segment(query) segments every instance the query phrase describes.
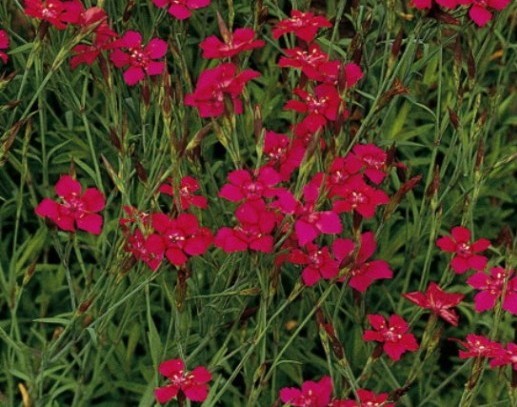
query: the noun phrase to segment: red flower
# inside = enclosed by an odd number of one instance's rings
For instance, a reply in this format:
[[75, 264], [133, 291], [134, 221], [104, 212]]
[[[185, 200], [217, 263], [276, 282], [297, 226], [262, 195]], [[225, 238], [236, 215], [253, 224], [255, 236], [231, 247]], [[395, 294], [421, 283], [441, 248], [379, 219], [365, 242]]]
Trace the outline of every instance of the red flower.
[[374, 330], [366, 330], [363, 335], [364, 341], [375, 341], [383, 343], [383, 349], [392, 360], [397, 361], [401, 358], [401, 355], [407, 351], [416, 351], [419, 346], [413, 334], [407, 333], [409, 327], [406, 321], [400, 316], [396, 314], [390, 316], [388, 324], [383, 316], [376, 314], [369, 314], [368, 319]]
[[165, 251], [165, 255], [172, 264], [178, 266], [185, 264], [190, 256], [196, 256], [204, 254], [212, 242], [213, 237], [209, 229], [200, 226], [198, 220], [194, 215], [184, 213], [173, 219], [162, 213], [156, 213], [151, 215], [152, 226], [157, 233], [157, 236], [162, 239]]
[[128, 31], [118, 40], [112, 45], [117, 48], [110, 54], [110, 59], [118, 69], [129, 65], [124, 74], [124, 81], [131, 86], [136, 84], [145, 78], [146, 74], [151, 76], [162, 74], [166, 67], [165, 62], [155, 60], [164, 57], [167, 51], [167, 43], [163, 40], [156, 38], [150, 40], [146, 47], [142, 46], [142, 36], [139, 32], [133, 31]]
[[[355, 258], [350, 266], [349, 279], [349, 285], [359, 292], [364, 293], [373, 282], [380, 279], [391, 279], [393, 276], [393, 272], [386, 261], [380, 260], [367, 261], [375, 252], [377, 245], [373, 232], [366, 232], [361, 235], [361, 241], [359, 249]], [[333, 244], [333, 253], [337, 260], [342, 263], [348, 259], [353, 250], [354, 244], [348, 239], [337, 239]], [[339, 280], [344, 281], [347, 275]]]
[[493, 308], [498, 300], [503, 296], [502, 308], [507, 311], [513, 314], [517, 314], [517, 277], [510, 279], [513, 272], [512, 270], [506, 270], [501, 267], [492, 267], [489, 276], [483, 272], [477, 272], [467, 279], [467, 283], [472, 287], [480, 291], [474, 296], [475, 308], [476, 312], [481, 312], [489, 310]]
[[383, 393], [377, 394], [371, 391], [364, 389], [358, 389], [357, 391], [358, 401], [352, 400], [333, 400], [327, 407], [395, 407], [395, 403], [391, 403], [387, 402], [389, 395], [388, 393]]
[[75, 24], [79, 21], [80, 15], [84, 8], [80, 0], [65, 1], [57, 0], [25, 0], [24, 5], [24, 10], [27, 15], [50, 23], [56, 28], [61, 30], [66, 28], [69, 23]]
[[298, 88], [293, 91], [301, 100], [290, 100], [285, 104], [284, 109], [293, 110], [300, 113], [306, 113], [307, 115], [300, 124], [304, 128], [313, 133], [326, 125], [328, 121], [333, 121], [337, 120], [341, 99], [336, 87], [328, 84], [317, 85], [313, 95], [302, 89]]
[[451, 232], [452, 236], [453, 237], [447, 236], [439, 238], [436, 243], [439, 248], [444, 251], [455, 254], [451, 261], [451, 266], [454, 271], [459, 274], [465, 273], [468, 269], [473, 269], [481, 272], [485, 267], [487, 262], [487, 258], [476, 253], [486, 250], [490, 245], [490, 241], [486, 239], [480, 239], [474, 242], [471, 242], [471, 233], [466, 227], [458, 226], [453, 228]]
[[141, 230], [137, 228], [132, 234], [128, 236], [126, 245], [125, 246], [125, 250], [133, 255], [135, 259], [142, 261], [147, 264], [152, 271], [156, 271], [159, 267], [163, 259], [166, 248], [163, 239], [155, 234], [145, 237]]
[[[411, 5], [418, 9], [430, 9], [433, 3], [433, 0], [411, 0]], [[458, 4], [458, 0], [434, 0], [437, 4], [443, 7], [451, 9], [455, 8]]]
[[206, 399], [208, 391], [208, 382], [213, 379], [211, 374], [204, 366], [199, 366], [189, 372], [185, 370], [185, 363], [180, 359], [173, 359], [161, 363], [159, 367], [159, 372], [169, 380], [168, 384], [162, 387], [156, 388], [154, 392], [156, 400], [161, 404], [166, 403], [177, 396], [179, 392], [183, 393], [187, 399], [196, 402], [202, 402]]
[[111, 29], [107, 21], [107, 15], [105, 11], [98, 7], [93, 7], [84, 11], [81, 15], [79, 25], [86, 29], [94, 25], [97, 25], [93, 32], [93, 40], [91, 45], [87, 44], [80, 44], [75, 46], [72, 50], [73, 56], [70, 61], [70, 65], [73, 70], [79, 65], [82, 64], [92, 65], [94, 61], [98, 58], [102, 51], [110, 49], [113, 42], [118, 36], [116, 32]]
[[4, 30], [0, 30], [0, 60], [2, 60], [4, 64], [6, 64], [8, 60], [8, 56], [5, 52], [1, 51], [4, 50], [8, 49], [9, 45], [9, 38], [6, 31]]
[[250, 69], [245, 70], [239, 73], [237, 66], [231, 63], [224, 63], [214, 68], [208, 69], [201, 73], [197, 83], [195, 91], [191, 94], [185, 95], [184, 105], [196, 107], [199, 111], [200, 116], [204, 118], [222, 116], [225, 111], [225, 96], [231, 101], [234, 114], [239, 114], [243, 112], [242, 103], [239, 97], [243, 91], [246, 82], [259, 76], [259, 73]]
[[[186, 176], [181, 179], [180, 184], [179, 192], [181, 209], [188, 210], [190, 206], [194, 206], [205, 210], [208, 206], [207, 198], [203, 196], [197, 195], [195, 193], [200, 187], [198, 181], [194, 178], [190, 176]], [[159, 192], [168, 195], [173, 196], [174, 194], [173, 188], [171, 184], [163, 183], [159, 188]]]
[[489, 358], [496, 357], [502, 349], [502, 345], [484, 336], [472, 334], [467, 334], [466, 341], [454, 340], [465, 348], [465, 350], [460, 350], [459, 355], [459, 359], [464, 359], [472, 357], [485, 357]]
[[293, 32], [297, 38], [298, 37], [306, 42], [312, 42], [317, 33], [320, 28], [325, 28], [332, 27], [332, 25], [324, 16], [316, 16], [312, 13], [308, 12], [304, 13], [297, 10], [291, 10], [291, 18], [285, 19], [278, 22], [276, 26], [272, 31], [273, 37], [277, 39], [284, 34]]
[[329, 376], [324, 376], [319, 382], [310, 381], [306, 381], [302, 383], [301, 389], [289, 387], [282, 388], [280, 391], [280, 400], [284, 403], [294, 407], [328, 407], [333, 389], [332, 381]]
[[386, 166], [387, 156], [386, 152], [373, 144], [358, 144], [353, 147], [352, 153], [362, 164], [365, 176], [371, 181], [376, 184], [380, 184], [386, 176]]
[[228, 176], [229, 183], [224, 185], [219, 192], [219, 196], [232, 202], [238, 202], [244, 200], [250, 200], [273, 197], [275, 191], [273, 187], [281, 181], [281, 177], [275, 170], [270, 167], [265, 166], [260, 168], [254, 176], [250, 171], [244, 170], [236, 170], [229, 173]]
[[288, 261], [295, 264], [306, 265], [302, 272], [302, 280], [306, 286], [312, 286], [322, 279], [330, 280], [337, 276], [339, 272], [339, 264], [333, 257], [327, 247], [320, 248], [314, 244], [308, 244], [302, 249], [293, 249], [288, 255]]
[[494, 353], [493, 358], [490, 362], [490, 367], [494, 368], [495, 367], [507, 365], [512, 365], [513, 370], [517, 371], [517, 344], [513, 343], [508, 343], [506, 348], [501, 347], [499, 351]]
[[310, 80], [318, 80], [321, 76], [320, 68], [322, 64], [328, 62], [329, 58], [328, 54], [322, 51], [318, 44], [310, 44], [307, 50], [297, 47], [289, 49], [284, 49], [283, 51], [285, 55], [281, 57], [278, 63], [279, 67], [288, 67], [301, 69], [301, 70]]
[[416, 291], [414, 292], [403, 294], [404, 297], [410, 301], [423, 308], [431, 310], [435, 314], [439, 316], [454, 326], [458, 325], [459, 316], [454, 309], [451, 309], [459, 304], [465, 296], [463, 294], [453, 293], [448, 293], [443, 290], [435, 283], [431, 282], [425, 293]]
[[357, 175], [347, 178], [343, 184], [337, 188], [335, 188], [333, 193], [341, 199], [334, 201], [333, 210], [339, 214], [345, 212], [355, 211], [365, 218], [372, 218], [375, 214], [377, 206], [384, 205], [389, 202], [389, 197], [384, 191], [373, 188], [364, 182], [362, 175]]
[[74, 232], [76, 228], [97, 235], [101, 233], [103, 221], [102, 215], [96, 214], [105, 208], [105, 197], [97, 188], [87, 188], [83, 193], [80, 183], [69, 175], [62, 175], [55, 186], [55, 191], [60, 198], [61, 202], [57, 202], [50, 199], [46, 198], [36, 207], [35, 212], [38, 216], [48, 218], [56, 224], [62, 230]]
[[178, 19], [183, 20], [189, 18], [192, 14], [192, 10], [203, 8], [209, 6], [212, 0], [153, 0], [154, 5], [160, 8], [168, 7], [168, 13]]
[[247, 201], [237, 208], [235, 215], [240, 224], [234, 228], [223, 227], [218, 232], [215, 238], [215, 245], [228, 253], [251, 250], [269, 253], [273, 252], [274, 239], [271, 234], [277, 223], [277, 218], [275, 214], [267, 209], [265, 204], [261, 199]]
[[507, 7], [511, 0], [458, 0], [458, 4], [470, 6], [469, 13], [469, 17], [473, 20], [475, 24], [481, 27], [485, 25], [492, 20], [492, 14], [491, 9], [495, 10], [500, 11]]
[[300, 165], [303, 159], [306, 150], [300, 142], [296, 141], [292, 142], [286, 135], [273, 132], [274, 131], [266, 131], [264, 139], [263, 154], [269, 159], [266, 165], [275, 168], [281, 177], [281, 181], [287, 181], [290, 179], [291, 175]]
[[233, 33], [228, 33], [228, 37], [223, 42], [215, 36], [210, 36], [203, 40], [199, 45], [203, 52], [202, 57], [210, 59], [213, 58], [228, 58], [236, 55], [242, 52], [265, 46], [265, 42], [261, 40], [255, 40], [255, 31], [250, 28], [239, 28]]

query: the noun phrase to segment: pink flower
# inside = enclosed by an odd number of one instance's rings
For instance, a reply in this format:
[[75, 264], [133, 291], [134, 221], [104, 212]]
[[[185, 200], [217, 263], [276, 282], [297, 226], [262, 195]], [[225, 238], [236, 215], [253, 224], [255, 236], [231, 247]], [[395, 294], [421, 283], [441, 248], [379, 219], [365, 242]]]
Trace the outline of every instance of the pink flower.
[[325, 84], [315, 86], [314, 95], [300, 88], [298, 88], [293, 91], [301, 100], [290, 100], [285, 104], [284, 109], [293, 110], [299, 113], [307, 114], [300, 125], [304, 127], [309, 131], [313, 133], [326, 125], [328, 121], [333, 121], [337, 120], [341, 102], [341, 98], [335, 86]]
[[145, 47], [142, 44], [142, 36], [139, 32], [133, 31], [128, 31], [118, 40], [112, 45], [117, 48], [110, 54], [110, 59], [117, 68], [122, 68], [129, 65], [124, 74], [124, 81], [131, 86], [136, 84], [144, 79], [146, 75], [159, 75], [163, 73], [166, 66], [164, 61], [155, 61], [164, 57], [167, 51], [167, 43], [163, 40], [156, 38], [152, 39]]
[[101, 233], [103, 221], [102, 215], [96, 214], [105, 208], [105, 197], [97, 188], [87, 188], [83, 193], [81, 184], [69, 175], [62, 175], [55, 186], [55, 192], [60, 198], [59, 202], [46, 198], [36, 207], [35, 212], [38, 216], [50, 219], [53, 222], [62, 230], [74, 232], [76, 228], [97, 235]]
[[332, 381], [329, 376], [324, 376], [319, 382], [310, 381], [306, 381], [302, 383], [301, 389], [289, 387], [282, 388], [280, 391], [280, 400], [284, 403], [294, 407], [327, 407], [330, 401], [333, 388]]
[[6, 31], [0, 29], [0, 61], [1, 59], [5, 65], [8, 61], [8, 57], [7, 53], [6, 53], [1, 50], [5, 50], [9, 48], [9, 38]]
[[407, 333], [409, 327], [406, 321], [400, 316], [396, 314], [391, 315], [388, 323], [383, 316], [376, 314], [369, 314], [368, 318], [373, 330], [366, 330], [363, 335], [363, 340], [368, 341], [375, 341], [383, 343], [383, 349], [392, 360], [397, 361], [400, 359], [402, 354], [408, 351], [416, 351], [419, 346], [413, 334]]
[[174, 265], [180, 266], [186, 263], [191, 256], [198, 256], [204, 254], [212, 242], [212, 234], [208, 228], [200, 227], [198, 220], [194, 215], [185, 213], [180, 214], [177, 218], [173, 218], [161, 213], [156, 213], [151, 215], [151, 221], [153, 229], [157, 232], [157, 236], [162, 239], [166, 258]]
[[330, 280], [337, 276], [339, 272], [339, 264], [333, 257], [327, 247], [320, 248], [314, 244], [308, 244], [302, 249], [293, 249], [288, 255], [288, 260], [292, 263], [306, 266], [302, 272], [302, 280], [306, 286], [312, 286], [322, 279]]
[[217, 233], [215, 239], [215, 245], [227, 253], [239, 252], [248, 250], [270, 253], [273, 251], [274, 240], [272, 233], [277, 223], [277, 217], [273, 212], [267, 209], [263, 200], [259, 199], [245, 202], [237, 208], [235, 215], [240, 224], [234, 228], [223, 227]]
[[281, 177], [275, 170], [270, 167], [265, 166], [256, 171], [255, 175], [247, 170], [234, 170], [228, 174], [229, 183], [225, 184], [219, 192], [219, 196], [232, 202], [238, 202], [244, 200], [250, 200], [273, 197], [275, 190], [273, 187], [281, 181]]
[[24, 5], [25, 14], [29, 16], [52, 24], [55, 28], [60, 30], [65, 29], [68, 24], [75, 24], [79, 22], [80, 15], [84, 8], [80, 0], [65, 1], [57, 0], [25, 0]]
[[[349, 285], [359, 292], [364, 293], [373, 282], [380, 279], [389, 279], [393, 278], [393, 272], [386, 261], [380, 260], [367, 261], [375, 252], [377, 245], [373, 232], [366, 232], [361, 235], [361, 241], [359, 249], [355, 258], [350, 265], [350, 271], [348, 275], [349, 279]], [[333, 244], [333, 250], [335, 258], [342, 263], [347, 261], [351, 261], [349, 257], [353, 251], [354, 245], [349, 239], [336, 239]], [[339, 280], [343, 281], [348, 277], [346, 276]]]
[[324, 16], [315, 16], [313, 13], [309, 12], [304, 13], [297, 10], [291, 10], [291, 17], [283, 20], [279, 21], [272, 31], [273, 36], [276, 40], [281, 36], [287, 33], [294, 33], [296, 37], [297, 37], [308, 43], [312, 42], [317, 33], [320, 28], [328, 28], [333, 26]]
[[211, 0], [153, 0], [154, 5], [160, 8], [168, 7], [168, 13], [176, 18], [180, 20], [188, 19], [192, 15], [192, 11], [197, 9], [204, 8], [210, 5]]
[[459, 274], [465, 273], [468, 269], [473, 269], [481, 272], [485, 267], [487, 262], [487, 258], [476, 253], [486, 250], [490, 245], [490, 241], [486, 239], [480, 239], [474, 242], [471, 242], [471, 233], [466, 227], [458, 226], [453, 228], [451, 232], [452, 236], [447, 236], [439, 238], [436, 243], [441, 250], [451, 253], [455, 253], [451, 261], [451, 266], [454, 271]]
[[378, 206], [387, 204], [390, 201], [388, 195], [382, 190], [373, 188], [366, 183], [361, 175], [355, 175], [346, 179], [342, 186], [335, 188], [333, 193], [340, 199], [334, 201], [333, 210], [337, 213], [350, 212], [355, 211], [365, 218], [369, 219], [375, 216], [375, 211]]
[[465, 348], [465, 350], [460, 350], [459, 355], [459, 359], [464, 359], [472, 357], [479, 358], [477, 357], [489, 358], [496, 357], [502, 349], [501, 344], [491, 340], [485, 336], [472, 334], [467, 334], [466, 341], [454, 340]]
[[142, 261], [147, 264], [152, 271], [156, 271], [159, 267], [163, 259], [166, 248], [163, 239], [156, 234], [152, 234], [146, 237], [138, 227], [132, 234], [128, 236], [124, 251], [131, 253], [135, 259]]
[[274, 131], [266, 131], [264, 139], [263, 153], [268, 159], [267, 166], [275, 168], [278, 172], [282, 181], [287, 181], [290, 179], [291, 175], [300, 165], [303, 159], [306, 150], [301, 143], [296, 140], [292, 142], [286, 135], [273, 132]]
[[[179, 193], [181, 209], [188, 210], [192, 205], [201, 209], [205, 209], [208, 207], [208, 203], [207, 198], [203, 196], [197, 195], [195, 193], [200, 187], [198, 181], [194, 178], [190, 176], [186, 176], [181, 179], [180, 184]], [[163, 183], [159, 188], [159, 192], [167, 195], [174, 196], [174, 191], [172, 185], [167, 183]]]
[[459, 317], [456, 311], [452, 308], [458, 305], [464, 297], [464, 294], [452, 293], [448, 293], [443, 290], [435, 283], [431, 282], [425, 293], [417, 291], [403, 294], [404, 297], [415, 304], [423, 308], [431, 310], [435, 314], [439, 316], [456, 327], [458, 324]]
[[202, 402], [206, 399], [208, 392], [208, 382], [212, 380], [212, 375], [205, 367], [199, 366], [189, 372], [185, 370], [185, 363], [180, 359], [171, 359], [161, 363], [159, 367], [159, 372], [169, 380], [169, 383], [164, 386], [155, 389], [154, 393], [157, 401], [162, 404], [166, 403], [176, 397], [181, 391], [187, 399], [196, 402]]
[[492, 357], [494, 358], [490, 362], [490, 367], [494, 368], [495, 367], [503, 366], [507, 365], [511, 365], [513, 370], [517, 371], [517, 344], [513, 343], [508, 343], [506, 348], [501, 347], [499, 351], [497, 351]]
[[[411, 5], [416, 8], [419, 9], [429, 9], [431, 8], [433, 4], [433, 0], [411, 0]], [[455, 8], [458, 4], [458, 0], [434, 0], [437, 4], [445, 8], [451, 9]]]
[[511, 0], [458, 0], [458, 4], [470, 6], [469, 12], [469, 16], [476, 25], [480, 27], [484, 26], [491, 21], [492, 17], [492, 10], [500, 11], [507, 7]]
[[225, 97], [230, 101], [233, 109], [233, 113], [240, 114], [243, 110], [240, 96], [247, 82], [259, 76], [259, 73], [250, 69], [239, 72], [237, 66], [232, 63], [224, 63], [214, 68], [208, 69], [201, 73], [193, 93], [185, 95], [184, 105], [196, 107], [199, 111], [200, 116], [204, 118], [222, 116], [225, 112]]
[[364, 389], [358, 389], [357, 391], [358, 401], [352, 400], [333, 400], [327, 407], [395, 407], [395, 403], [391, 403], [387, 401], [389, 396], [389, 393], [383, 393], [377, 394], [371, 391]]
[[230, 58], [242, 52], [266, 46], [264, 40], [256, 40], [255, 37], [256, 34], [254, 30], [250, 28], [239, 28], [233, 33], [229, 32], [227, 38], [224, 38], [224, 42], [223, 42], [215, 36], [210, 36], [203, 40], [199, 45], [203, 52], [202, 57], [210, 59], [213, 58]]
[[483, 272], [478, 272], [469, 277], [467, 281], [468, 285], [480, 291], [474, 297], [475, 309], [478, 313], [492, 309], [500, 298], [503, 298], [502, 307], [505, 310], [513, 314], [517, 314], [517, 277], [510, 279], [513, 273], [513, 270], [506, 270], [501, 267], [492, 267], [489, 276]]
[[278, 63], [278, 67], [288, 67], [300, 69], [306, 75], [308, 79], [317, 80], [321, 77], [320, 66], [329, 61], [329, 55], [321, 50], [321, 48], [315, 43], [309, 45], [308, 49], [304, 49], [297, 47], [289, 49], [284, 49], [283, 51], [285, 55], [281, 57]]
[[353, 147], [352, 153], [362, 164], [362, 168], [364, 171], [364, 175], [371, 181], [376, 184], [381, 184], [387, 174], [386, 167], [387, 156], [386, 152], [373, 144], [358, 144]]

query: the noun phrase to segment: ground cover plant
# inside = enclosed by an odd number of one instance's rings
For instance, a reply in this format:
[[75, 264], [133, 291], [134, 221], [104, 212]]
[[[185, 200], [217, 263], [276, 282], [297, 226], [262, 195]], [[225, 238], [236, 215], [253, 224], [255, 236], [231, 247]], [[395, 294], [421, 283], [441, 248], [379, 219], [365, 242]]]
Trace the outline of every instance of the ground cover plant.
[[16, 0], [0, 3], [0, 406], [146, 406], [162, 404], [220, 406], [517, 406], [517, 266], [515, 228], [517, 224], [516, 41], [517, 6], [511, 0], [304, 0], [126, 0]]

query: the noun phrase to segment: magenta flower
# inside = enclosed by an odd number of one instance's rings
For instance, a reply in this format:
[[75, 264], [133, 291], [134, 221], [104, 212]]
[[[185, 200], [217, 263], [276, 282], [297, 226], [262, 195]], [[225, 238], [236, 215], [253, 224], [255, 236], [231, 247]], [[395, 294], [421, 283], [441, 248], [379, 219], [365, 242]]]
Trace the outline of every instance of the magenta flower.
[[219, 196], [232, 202], [238, 202], [244, 200], [252, 200], [273, 197], [275, 192], [274, 186], [281, 181], [280, 175], [271, 167], [264, 166], [259, 169], [254, 174], [247, 170], [234, 170], [228, 174], [228, 183], [224, 185], [219, 192]]
[[517, 344], [513, 343], [508, 343], [505, 348], [501, 347], [500, 350], [494, 353], [493, 358], [490, 362], [490, 367], [494, 368], [495, 367], [503, 366], [507, 365], [511, 365], [513, 370], [517, 371]]
[[486, 257], [476, 254], [485, 250], [490, 246], [490, 241], [486, 239], [480, 239], [474, 242], [471, 242], [471, 233], [467, 228], [460, 226], [452, 228], [451, 235], [439, 238], [436, 243], [441, 250], [451, 253], [455, 253], [451, 261], [451, 266], [454, 271], [459, 274], [465, 273], [468, 269], [473, 269], [481, 272], [485, 267], [488, 259]]
[[[194, 178], [190, 176], [186, 176], [181, 179], [179, 191], [180, 203], [182, 210], [188, 210], [192, 205], [201, 209], [206, 209], [208, 206], [208, 202], [206, 197], [199, 195], [194, 193], [200, 189], [198, 181]], [[164, 183], [158, 188], [159, 192], [170, 196], [174, 196], [174, 191], [172, 185], [169, 183]]]
[[290, 179], [291, 175], [300, 165], [303, 159], [306, 150], [301, 143], [296, 140], [292, 142], [286, 135], [273, 132], [274, 131], [266, 131], [264, 139], [263, 153], [268, 159], [266, 166], [271, 167], [276, 169], [280, 176], [282, 181], [287, 181]]
[[327, 407], [330, 401], [333, 388], [332, 381], [329, 376], [324, 376], [319, 382], [310, 381], [306, 381], [302, 383], [301, 389], [289, 387], [282, 388], [280, 391], [280, 400], [284, 403], [294, 407]]
[[458, 0], [411, 0], [411, 5], [416, 8], [419, 9], [429, 9], [432, 7], [433, 3], [434, 2], [439, 5], [445, 8], [452, 9], [458, 6]]
[[152, 234], [146, 237], [138, 227], [134, 232], [127, 237], [127, 241], [124, 249], [133, 255], [135, 259], [144, 262], [152, 271], [156, 271], [159, 267], [163, 259], [166, 247], [162, 238], [155, 234]]
[[[212, 242], [213, 238], [212, 234], [208, 228], [200, 227], [198, 220], [194, 215], [185, 213], [180, 214], [177, 218], [173, 218], [161, 213], [156, 213], [151, 215], [151, 221], [153, 229], [157, 232], [156, 236], [162, 239], [165, 255], [172, 265], [180, 266], [186, 263], [191, 256], [198, 256], [204, 254]], [[158, 242], [157, 238], [153, 238], [153, 242]]]
[[407, 333], [409, 327], [406, 321], [400, 316], [396, 314], [391, 315], [388, 322], [383, 316], [376, 314], [369, 314], [368, 318], [373, 330], [366, 330], [363, 335], [363, 340], [368, 341], [375, 341], [383, 343], [383, 349], [392, 360], [397, 361], [401, 358], [402, 354], [408, 351], [416, 351], [419, 346], [413, 334]]
[[203, 51], [202, 57], [210, 59], [229, 58], [234, 56], [242, 52], [266, 46], [264, 40], [255, 40], [256, 32], [250, 28], [239, 28], [233, 33], [229, 32], [227, 38], [224, 38], [224, 42], [215, 36], [213, 35], [208, 37], [201, 42], [199, 46]]
[[469, 12], [469, 16], [474, 23], [480, 27], [484, 26], [490, 22], [492, 18], [492, 10], [500, 11], [507, 7], [511, 0], [458, 0], [458, 3], [462, 5], [470, 6]]
[[335, 86], [324, 84], [315, 86], [314, 95], [300, 88], [295, 89], [293, 93], [297, 95], [301, 100], [290, 100], [285, 104], [284, 109], [293, 110], [306, 115], [300, 125], [313, 133], [326, 125], [328, 121], [334, 121], [338, 119], [339, 108], [341, 104], [341, 98]]
[[0, 29], [0, 61], [1, 59], [5, 65], [8, 61], [8, 55], [2, 50], [5, 50], [9, 48], [9, 38], [6, 31]]
[[453, 308], [457, 306], [462, 300], [464, 298], [464, 294], [452, 293], [448, 293], [443, 290], [435, 283], [431, 281], [425, 293], [417, 291], [403, 294], [404, 297], [420, 307], [431, 310], [436, 315], [442, 318], [454, 326], [458, 325], [459, 316]]
[[353, 147], [352, 153], [362, 164], [362, 168], [364, 171], [364, 175], [371, 181], [376, 184], [381, 184], [387, 174], [386, 169], [387, 156], [386, 152], [373, 144], [358, 144]]
[[360, 247], [354, 260], [350, 259], [354, 247], [353, 242], [348, 239], [337, 239], [333, 244], [333, 252], [336, 259], [341, 263], [351, 262], [350, 271], [346, 276], [339, 279], [344, 282], [346, 278], [349, 277], [348, 285], [363, 294], [374, 281], [381, 279], [389, 279], [393, 278], [393, 272], [387, 262], [383, 260], [377, 260], [367, 261], [376, 252], [377, 244], [373, 232], [366, 232], [361, 235]]
[[482, 272], [478, 272], [469, 277], [467, 281], [468, 285], [480, 291], [474, 296], [475, 308], [476, 312], [481, 312], [493, 309], [497, 301], [503, 297], [502, 308], [513, 314], [517, 314], [517, 277], [510, 279], [513, 273], [513, 270], [506, 270], [501, 267], [493, 267], [490, 271], [490, 276]]
[[389, 407], [395, 407], [395, 403], [388, 402], [389, 394], [387, 393], [383, 393], [377, 394], [371, 391], [364, 389], [357, 389], [357, 395], [360, 400], [333, 400], [327, 407]]
[[279, 21], [272, 31], [273, 36], [276, 40], [281, 36], [287, 33], [294, 33], [296, 37], [297, 37], [308, 43], [312, 42], [317, 33], [320, 28], [328, 28], [333, 26], [324, 16], [315, 16], [313, 13], [309, 12], [304, 13], [297, 10], [291, 10], [291, 17], [283, 20]]
[[83, 193], [81, 184], [69, 175], [62, 175], [55, 186], [55, 192], [60, 198], [59, 202], [46, 198], [36, 207], [35, 212], [38, 216], [49, 219], [53, 222], [61, 229], [67, 231], [75, 232], [76, 228], [97, 235], [101, 233], [103, 221], [102, 216], [97, 213], [104, 209], [105, 205], [105, 197], [97, 188], [87, 188]]
[[209, 387], [207, 383], [212, 380], [212, 375], [205, 367], [199, 366], [189, 372], [185, 370], [185, 363], [180, 359], [172, 359], [161, 363], [159, 367], [160, 374], [167, 377], [169, 383], [164, 386], [156, 388], [154, 392], [156, 400], [160, 403], [163, 404], [177, 397], [180, 392], [188, 399], [195, 402], [203, 402], [207, 396]]
[[62, 0], [25, 0], [24, 5], [24, 11], [26, 15], [49, 23], [57, 29], [61, 30], [65, 29], [68, 24], [75, 24], [79, 22], [80, 15], [84, 8], [80, 0], [60, 1]]
[[468, 334], [465, 341], [461, 341], [456, 339], [454, 340], [466, 349], [464, 350], [460, 350], [459, 355], [459, 359], [464, 359], [472, 357], [477, 358], [481, 357], [485, 358], [489, 358], [496, 357], [500, 352], [502, 348], [501, 344], [491, 340], [485, 336], [473, 334]]
[[292, 250], [288, 255], [288, 261], [295, 264], [304, 265], [305, 267], [302, 272], [302, 280], [306, 286], [312, 286], [322, 279], [330, 280], [337, 276], [339, 272], [339, 265], [332, 255], [327, 247], [320, 248], [314, 244], [308, 244], [302, 249], [297, 248]]
[[180, 20], [184, 20], [190, 18], [193, 10], [204, 8], [210, 5], [211, 0], [153, 0], [154, 5], [160, 8], [168, 7], [168, 13], [172, 16]]
[[131, 86], [136, 84], [144, 79], [146, 75], [152, 76], [162, 74], [166, 67], [165, 61], [155, 61], [164, 57], [167, 51], [167, 43], [163, 40], [156, 38], [152, 39], [145, 47], [142, 44], [142, 35], [136, 31], [128, 31], [119, 39], [112, 46], [117, 48], [110, 54], [110, 59], [117, 68], [122, 68], [129, 65], [123, 75], [125, 83]]
[[318, 80], [321, 76], [320, 68], [322, 64], [327, 63], [329, 59], [329, 55], [320, 49], [319, 45], [314, 43], [309, 45], [308, 49], [303, 49], [298, 47], [281, 50], [284, 52], [284, 56], [280, 57], [278, 64], [279, 67], [287, 67], [301, 69], [302, 73], [309, 79], [314, 80]]
[[204, 118], [222, 116], [225, 112], [225, 97], [231, 102], [234, 114], [241, 114], [243, 110], [242, 103], [240, 97], [247, 82], [261, 75], [253, 70], [249, 69], [239, 72], [237, 66], [232, 63], [224, 63], [214, 68], [208, 69], [201, 73], [193, 93], [186, 95], [184, 101], [185, 105], [196, 107], [199, 111], [200, 116]]

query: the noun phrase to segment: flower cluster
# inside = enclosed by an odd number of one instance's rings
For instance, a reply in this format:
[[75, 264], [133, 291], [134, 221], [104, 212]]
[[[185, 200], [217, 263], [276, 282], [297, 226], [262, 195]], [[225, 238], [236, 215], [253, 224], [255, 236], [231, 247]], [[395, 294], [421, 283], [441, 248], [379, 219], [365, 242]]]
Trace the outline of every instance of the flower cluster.
[[435, 3], [440, 6], [446, 9], [454, 9], [461, 6], [468, 7], [469, 10], [468, 14], [471, 19], [476, 25], [480, 27], [484, 26], [491, 21], [493, 10], [500, 11], [507, 7], [511, 0], [410, 0], [413, 6], [418, 9], [430, 9]]

